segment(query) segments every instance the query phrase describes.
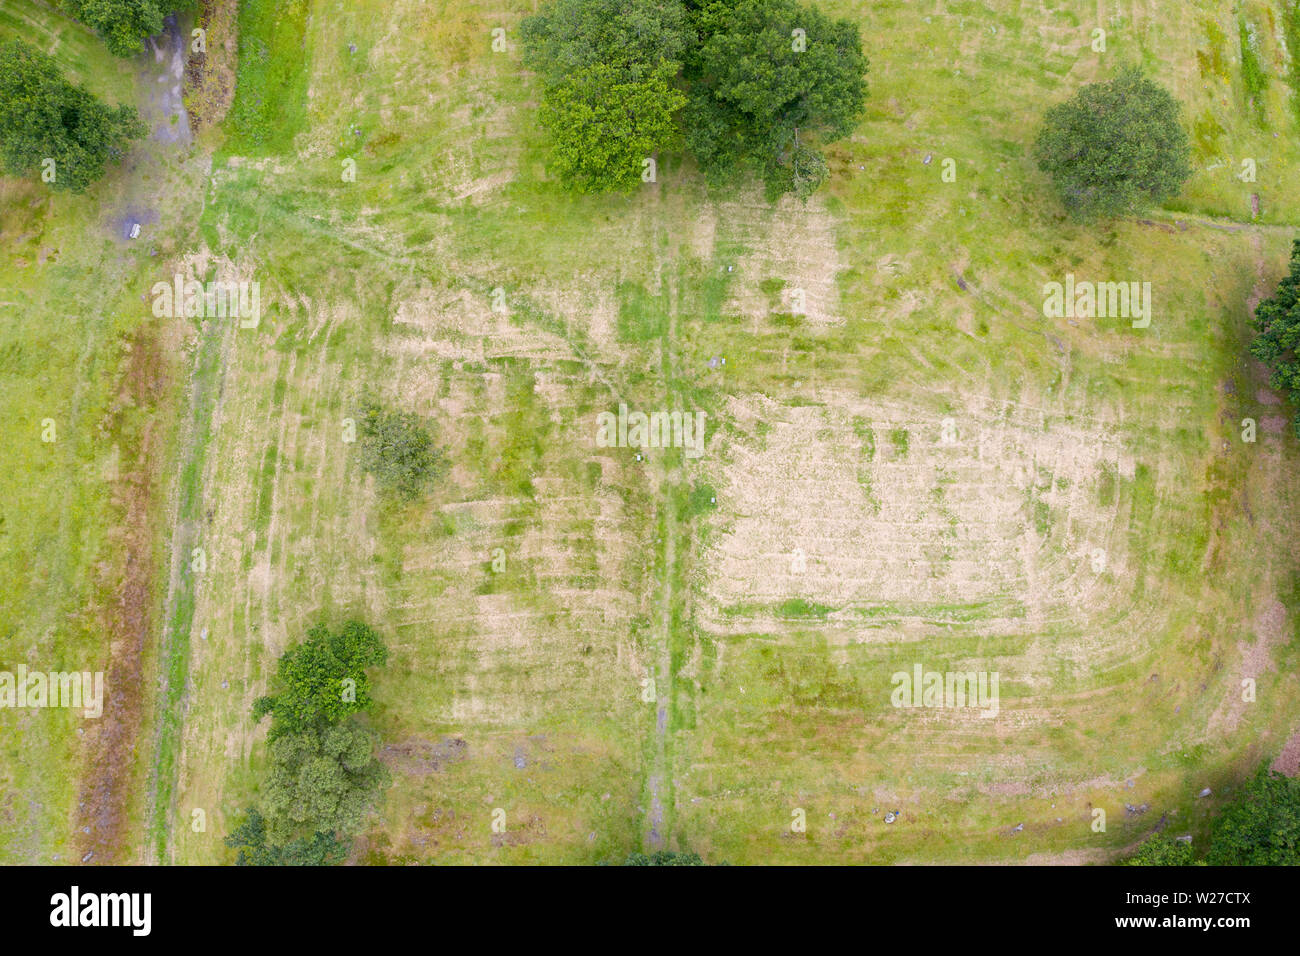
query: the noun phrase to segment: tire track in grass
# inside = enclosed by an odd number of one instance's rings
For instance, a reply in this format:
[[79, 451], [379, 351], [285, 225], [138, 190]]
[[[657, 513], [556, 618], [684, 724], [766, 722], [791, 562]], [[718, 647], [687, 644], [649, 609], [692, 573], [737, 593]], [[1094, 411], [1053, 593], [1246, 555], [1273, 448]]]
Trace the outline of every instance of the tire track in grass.
[[[662, 449], [658, 458], [664, 468], [658, 476], [660, 519], [657, 524], [662, 550], [662, 578], [659, 591], [660, 611], [651, 652], [655, 662], [652, 676], [655, 688], [651, 757], [646, 786], [645, 848], [651, 852], [665, 850], [667, 830], [671, 829], [675, 804], [669, 731], [673, 724], [674, 678], [672, 657], [678, 525], [675, 488], [680, 476], [674, 453]], [[676, 334], [678, 288], [670, 286], [664, 331], [660, 339], [661, 393], [665, 411], [672, 404], [674, 372], [672, 344]], [[655, 196], [662, 210], [662, 192], [656, 187]]]
[[170, 863], [171, 837], [181, 738], [187, 701], [191, 629], [195, 607], [196, 576], [188, 570], [192, 549], [201, 546], [204, 509], [204, 480], [208, 451], [215, 429], [218, 403], [223, 390], [227, 355], [235, 325], [216, 318], [205, 321], [196, 353], [186, 430], [179, 458], [178, 489], [170, 551], [171, 563], [159, 657], [159, 680], [154, 737], [154, 761], [150, 792], [150, 840], [157, 863]]

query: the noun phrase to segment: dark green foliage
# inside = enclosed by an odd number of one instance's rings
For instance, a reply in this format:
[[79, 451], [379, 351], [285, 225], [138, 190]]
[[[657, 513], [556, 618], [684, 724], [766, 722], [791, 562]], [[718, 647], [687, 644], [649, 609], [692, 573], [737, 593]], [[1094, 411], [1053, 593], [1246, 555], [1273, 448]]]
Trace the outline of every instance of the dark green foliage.
[[1210, 865], [1300, 866], [1300, 780], [1261, 767], [1254, 777], [1223, 811], [1214, 824], [1206, 862]]
[[359, 452], [362, 468], [374, 476], [381, 490], [407, 502], [414, 501], [423, 495], [428, 487], [443, 471], [444, 463], [441, 452], [435, 447], [432, 435], [420, 417], [411, 413], [388, 410], [373, 401], [366, 401], [359, 413]]
[[1163, 834], [1154, 834], [1140, 845], [1133, 856], [1124, 861], [1124, 865], [1139, 866], [1289, 866], [1300, 865], [1300, 780], [1270, 770], [1264, 764], [1223, 809], [1212, 825], [1208, 849], [1203, 860], [1196, 861], [1191, 844], [1180, 843]]
[[328, 865], [341, 861], [349, 850], [344, 838], [359, 832], [392, 778], [374, 755], [377, 738], [350, 717], [371, 705], [366, 668], [386, 664], [387, 650], [378, 634], [362, 622], [351, 621], [334, 634], [322, 625], [309, 630], [307, 639], [281, 656], [271, 684], [274, 693], [255, 702], [254, 720], [270, 714], [273, 719], [269, 734], [270, 770], [262, 788], [264, 814], [251, 809], [245, 822], [226, 838], [226, 845], [239, 850], [240, 865]]
[[1039, 168], [1049, 174], [1070, 216], [1082, 221], [1131, 214], [1176, 195], [1191, 173], [1189, 140], [1179, 120], [1180, 106], [1166, 90], [1143, 77], [1139, 70], [1127, 69], [1112, 81], [1086, 85], [1071, 99], [1048, 109], [1034, 148]]
[[248, 808], [245, 821], [224, 839], [225, 846], [238, 850], [236, 864], [240, 866], [327, 866], [336, 865], [346, 860], [350, 845], [337, 839], [332, 833], [318, 832], [309, 837], [296, 838], [283, 845], [268, 844], [265, 820], [256, 808]]
[[130, 56], [143, 50], [143, 38], [161, 33], [164, 28], [164, 16], [176, 10], [190, 5], [182, 0], [64, 0], [63, 5], [70, 15], [84, 23], [101, 36], [111, 52], [118, 56]]
[[848, 20], [831, 20], [816, 8], [788, 0], [743, 0], [705, 4], [693, 17], [699, 41], [687, 56], [685, 76], [691, 86], [684, 118], [688, 146], [710, 178], [718, 182], [749, 171], [763, 177], [770, 198], [789, 191], [806, 198], [826, 177], [826, 167], [819, 146], [850, 134], [860, 116], [866, 94], [866, 62], [857, 28]]
[[373, 754], [378, 739], [353, 720], [338, 724], [280, 736], [270, 743], [270, 769], [263, 793], [268, 838], [277, 844], [285, 845], [310, 834], [326, 832], [345, 837], [358, 833], [391, 780], [388, 770]]
[[659, 851], [652, 854], [634, 853], [630, 854], [623, 865], [627, 866], [701, 866], [706, 865], [698, 854], [686, 852]]
[[644, 160], [672, 142], [676, 134], [674, 117], [686, 100], [673, 84], [688, 35], [685, 12], [677, 0], [555, 0], [522, 23], [525, 65], [542, 75], [543, 89], [539, 120], [553, 138], [552, 168], [562, 181], [582, 192], [630, 189], [641, 181]]
[[1131, 866], [1184, 866], [1197, 865], [1194, 860], [1194, 851], [1190, 843], [1178, 841], [1166, 834], [1156, 833], [1142, 843], [1133, 856], [1124, 861], [1122, 865]]
[[861, 113], [866, 87], [863, 77], [867, 67], [857, 30], [848, 20], [831, 21], [816, 8], [788, 0], [753, 0], [684, 4], [676, 0], [555, 0], [523, 23], [524, 63], [543, 77], [541, 120], [554, 137], [552, 165], [562, 180], [583, 191], [625, 189], [637, 184], [644, 159], [677, 140], [676, 116], [683, 106], [686, 143], [713, 182], [757, 174], [764, 179], [770, 199], [788, 192], [806, 198], [827, 178], [827, 168], [820, 146], [850, 133]]
[[[1297, 354], [1300, 343], [1300, 240], [1294, 240], [1289, 270], [1273, 296], [1259, 303], [1254, 313], [1254, 324], [1257, 335], [1250, 348], [1252, 354], [1271, 368], [1271, 386], [1288, 394], [1293, 405], [1300, 407], [1300, 359]], [[1300, 412], [1293, 421], [1297, 436], [1300, 436]]]
[[281, 656], [271, 683], [272, 694], [258, 699], [254, 706], [253, 719], [258, 721], [268, 714], [273, 717], [269, 738], [321, 729], [324, 725], [337, 722], [371, 705], [370, 686], [366, 668], [383, 665], [387, 659], [387, 648], [377, 633], [362, 622], [350, 621], [335, 635], [322, 625], [309, 630], [307, 639]]
[[143, 137], [147, 131], [133, 106], [110, 109], [82, 87], [72, 85], [63, 77], [52, 58], [20, 40], [0, 41], [0, 171], [15, 175], [41, 174], [44, 159], [55, 160], [53, 188], [80, 192], [103, 175], [107, 162], [120, 159], [131, 140]]
[[552, 81], [558, 81], [578, 70], [598, 64], [614, 65], [647, 64], [680, 60], [690, 37], [685, 11], [681, 3], [674, 0], [554, 0], [536, 14], [525, 19], [521, 26], [524, 65]]
[[673, 116], [686, 100], [672, 85], [677, 65], [663, 62], [653, 66], [620, 67], [600, 64], [580, 68], [565, 79], [545, 88], [538, 119], [554, 136], [550, 167], [560, 179], [580, 192], [628, 190], [640, 184], [646, 161], [676, 135]]

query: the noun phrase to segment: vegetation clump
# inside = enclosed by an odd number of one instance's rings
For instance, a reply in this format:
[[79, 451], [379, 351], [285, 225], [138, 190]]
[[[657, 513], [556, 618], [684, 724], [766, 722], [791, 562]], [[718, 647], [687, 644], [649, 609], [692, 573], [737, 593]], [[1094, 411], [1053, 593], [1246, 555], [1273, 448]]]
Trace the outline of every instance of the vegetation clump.
[[361, 468], [374, 476], [381, 490], [405, 502], [416, 501], [442, 472], [444, 465], [442, 453], [435, 445], [431, 432], [420, 417], [412, 413], [386, 409], [374, 400], [366, 400], [360, 412], [358, 426]]
[[1189, 139], [1180, 122], [1180, 106], [1166, 90], [1144, 77], [1140, 71], [1131, 67], [1109, 82], [1089, 84], [1081, 88], [1070, 100], [1049, 108], [1034, 148], [1038, 166], [1051, 177], [1061, 200], [1072, 218], [1083, 221], [1127, 215], [1176, 195], [1191, 174]]
[[762, 179], [771, 200], [789, 192], [806, 199], [825, 180], [828, 171], [821, 147], [850, 133], [860, 115], [865, 97], [867, 63], [856, 26], [846, 20], [832, 20], [816, 8], [788, 0], [748, 0], [683, 4], [678, 0], [553, 0], [523, 25], [524, 63], [542, 75], [543, 91], [539, 119], [553, 136], [552, 167], [564, 183], [582, 192], [625, 190], [649, 179], [654, 154], [683, 142], [712, 182], [719, 183], [754, 174]]
[[107, 164], [121, 159], [131, 141], [142, 138], [147, 131], [134, 106], [124, 105], [111, 109], [83, 88], [66, 81], [53, 58], [20, 40], [0, 41], [0, 171], [15, 175], [38, 174], [55, 189], [81, 192], [103, 175]]

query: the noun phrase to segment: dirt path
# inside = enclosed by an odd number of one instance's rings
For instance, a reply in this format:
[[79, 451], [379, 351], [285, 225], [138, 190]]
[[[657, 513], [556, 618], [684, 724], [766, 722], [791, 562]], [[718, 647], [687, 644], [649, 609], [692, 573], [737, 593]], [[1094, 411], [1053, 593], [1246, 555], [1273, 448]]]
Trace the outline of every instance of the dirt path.
[[[102, 563], [97, 583], [102, 627], [108, 639], [109, 658], [105, 678], [106, 697], [103, 717], [83, 738], [83, 770], [74, 822], [78, 860], [98, 864], [128, 862], [133, 841], [128, 832], [133, 810], [140, 802], [137, 757], [148, 690], [144, 670], [157, 629], [156, 583], [159, 571], [155, 548], [164, 488], [167, 428], [174, 367], [163, 340], [161, 323], [145, 321], [134, 336], [114, 416], [113, 431], [143, 420], [136, 446], [126, 451], [118, 476], [109, 483], [108, 493], [119, 514], [110, 557]], [[121, 195], [106, 215], [107, 229], [120, 244], [150, 241], [149, 229], [164, 222], [159, 184], [169, 181], [168, 171], [189, 159], [190, 133], [179, 87], [186, 59], [184, 37], [175, 17], [168, 17], [166, 34], [150, 42], [137, 58], [140, 99], [136, 105], [152, 134], [127, 157]], [[140, 239], [129, 238], [133, 222], [142, 225]], [[173, 197], [173, 209], [183, 205], [181, 198]]]

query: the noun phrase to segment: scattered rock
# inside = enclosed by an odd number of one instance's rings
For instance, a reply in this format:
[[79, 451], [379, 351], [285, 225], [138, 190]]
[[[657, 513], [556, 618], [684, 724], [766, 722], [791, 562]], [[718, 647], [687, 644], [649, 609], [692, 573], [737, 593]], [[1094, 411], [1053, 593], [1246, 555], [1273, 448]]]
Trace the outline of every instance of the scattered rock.
[[1198, 793], [1197, 798], [1203, 798], [1211, 796], [1212, 792], [1211, 788], [1207, 787]]

